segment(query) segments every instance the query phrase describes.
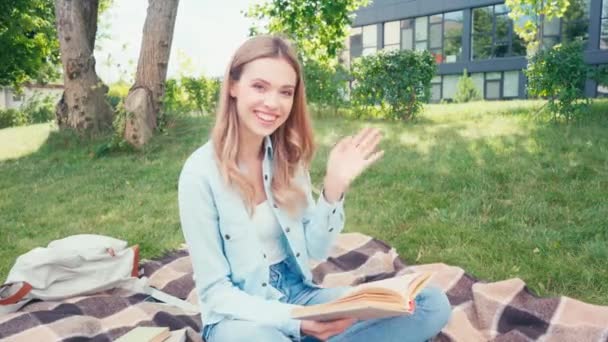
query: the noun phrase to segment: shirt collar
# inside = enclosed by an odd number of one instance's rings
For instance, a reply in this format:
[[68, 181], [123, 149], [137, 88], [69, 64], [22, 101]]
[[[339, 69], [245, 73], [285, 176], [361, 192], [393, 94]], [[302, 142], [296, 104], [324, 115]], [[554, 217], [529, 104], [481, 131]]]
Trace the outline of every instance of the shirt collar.
[[273, 152], [272, 141], [270, 136], [265, 136], [264, 141], [264, 160], [272, 160], [273, 158]]

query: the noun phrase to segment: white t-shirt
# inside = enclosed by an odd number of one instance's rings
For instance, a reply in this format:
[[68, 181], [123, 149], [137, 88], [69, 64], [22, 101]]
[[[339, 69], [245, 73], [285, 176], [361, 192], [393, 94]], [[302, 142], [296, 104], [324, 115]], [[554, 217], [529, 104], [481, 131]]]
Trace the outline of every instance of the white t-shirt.
[[274, 264], [283, 260], [287, 257], [287, 253], [285, 249], [285, 245], [282, 240], [283, 238], [283, 232], [279, 223], [274, 214], [268, 201], [264, 201], [257, 206], [253, 216], [252, 220], [256, 228], [265, 253], [268, 259], [269, 264]]

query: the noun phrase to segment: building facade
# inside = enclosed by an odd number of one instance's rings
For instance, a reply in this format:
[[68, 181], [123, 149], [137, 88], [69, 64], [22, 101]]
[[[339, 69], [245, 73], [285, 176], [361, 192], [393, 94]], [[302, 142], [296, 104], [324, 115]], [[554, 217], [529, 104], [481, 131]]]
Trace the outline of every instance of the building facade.
[[19, 93], [15, 92], [11, 87], [0, 87], [0, 110], [11, 109], [18, 109], [28, 101], [31, 99], [36, 98], [40, 99], [46, 97], [51, 97], [57, 103], [63, 94], [64, 87], [60, 84], [32, 84], [28, 83], [23, 85], [23, 90]]
[[[452, 99], [455, 95], [458, 78], [467, 70], [485, 100], [526, 98], [526, 80], [522, 71], [526, 66], [526, 46], [514, 31], [514, 24], [508, 15], [509, 10], [502, 1], [490, 0], [373, 0], [372, 4], [357, 11], [343, 57], [347, 64], [354, 58], [371, 54], [383, 49], [428, 50], [434, 55], [438, 64], [438, 75], [432, 79], [431, 97], [433, 102]], [[564, 18], [544, 20], [542, 29], [543, 45], [549, 47], [562, 42], [580, 38], [585, 41], [584, 57], [587, 64], [596, 65], [608, 63], [608, 0], [571, 0], [571, 4]], [[590, 97], [608, 95], [608, 91], [591, 81], [586, 81], [585, 94]]]

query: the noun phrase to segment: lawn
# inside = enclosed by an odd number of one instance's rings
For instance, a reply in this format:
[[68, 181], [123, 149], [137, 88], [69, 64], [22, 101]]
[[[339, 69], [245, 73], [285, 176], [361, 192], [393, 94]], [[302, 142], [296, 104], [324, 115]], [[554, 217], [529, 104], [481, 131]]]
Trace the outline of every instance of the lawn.
[[[595, 103], [587, 120], [574, 124], [548, 124], [535, 119], [532, 113], [542, 104], [530, 101], [515, 101], [452, 105], [429, 105], [414, 123], [350, 120], [328, 117], [315, 119], [315, 130], [319, 149], [312, 170], [313, 182], [321, 183], [328, 149], [339, 137], [353, 132], [366, 125], [381, 127], [385, 134], [385, 157], [354, 183], [347, 196], [347, 231], [358, 231], [387, 241], [410, 263], [444, 262], [462, 267], [476, 277], [490, 281], [520, 276], [537, 293], [543, 295], [566, 295], [597, 304], [608, 305], [608, 117], [608, 102]], [[16, 256], [52, 240], [79, 233], [98, 233], [117, 237], [141, 246], [144, 257], [150, 258], [177, 247], [183, 242], [177, 212], [176, 181], [183, 162], [192, 151], [207, 139], [212, 120], [208, 118], [183, 118], [140, 153], [116, 153], [97, 158], [93, 154], [100, 142], [86, 142], [46, 125], [0, 130], [0, 280], [4, 280]]]

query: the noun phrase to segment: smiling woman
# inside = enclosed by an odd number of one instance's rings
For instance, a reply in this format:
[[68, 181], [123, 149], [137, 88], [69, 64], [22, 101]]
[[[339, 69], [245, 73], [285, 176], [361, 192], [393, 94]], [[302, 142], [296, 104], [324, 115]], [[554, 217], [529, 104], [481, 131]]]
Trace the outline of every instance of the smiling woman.
[[302, 72], [294, 50], [284, 39], [271, 36], [257, 36], [247, 41], [236, 51], [225, 74], [216, 121], [210, 140], [189, 157], [182, 170], [179, 182], [179, 206], [182, 228], [191, 256], [204, 329], [203, 336], [207, 342], [248, 340], [273, 341], [305, 340], [360, 341], [423, 341], [437, 334], [446, 323], [450, 313], [450, 307], [444, 292], [431, 288], [424, 289], [416, 299], [416, 312], [409, 316], [355, 322], [348, 317], [328, 322], [293, 319], [292, 310], [298, 306], [325, 303], [341, 297], [349, 288], [321, 288], [312, 281], [310, 260], [325, 260], [334, 242], [344, 227], [344, 194], [353, 180], [383, 155], [383, 151], [375, 151], [381, 139], [380, 130], [367, 128], [338, 142], [329, 154], [323, 189], [316, 203], [312, 196], [309, 169], [314, 149], [310, 118], [307, 111]]

